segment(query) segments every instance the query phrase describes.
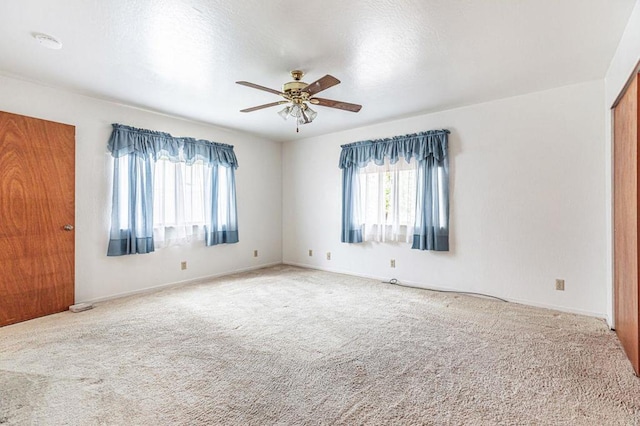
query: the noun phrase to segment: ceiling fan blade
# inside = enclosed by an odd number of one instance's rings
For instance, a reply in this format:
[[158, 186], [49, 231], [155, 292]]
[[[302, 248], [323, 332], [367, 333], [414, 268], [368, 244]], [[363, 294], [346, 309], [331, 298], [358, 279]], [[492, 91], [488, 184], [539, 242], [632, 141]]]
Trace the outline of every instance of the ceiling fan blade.
[[253, 107], [240, 110], [240, 112], [251, 112], [262, 109], [279, 105], [284, 104], [290, 102], [288, 101], [282, 100], [284, 101], [280, 101]]
[[340, 80], [330, 75], [325, 75], [325, 76], [308, 85], [300, 91], [310, 94], [308, 96], [313, 96], [313, 95], [329, 88], [340, 83]]
[[353, 112], [359, 112], [362, 107], [362, 105], [355, 104], [333, 100], [321, 98], [313, 98], [309, 100], [312, 104], [327, 107], [340, 109]]
[[238, 81], [235, 83], [242, 85], [260, 90], [266, 91], [277, 95], [281, 95], [283, 94], [279, 91], [262, 86], [252, 83], [244, 81]]

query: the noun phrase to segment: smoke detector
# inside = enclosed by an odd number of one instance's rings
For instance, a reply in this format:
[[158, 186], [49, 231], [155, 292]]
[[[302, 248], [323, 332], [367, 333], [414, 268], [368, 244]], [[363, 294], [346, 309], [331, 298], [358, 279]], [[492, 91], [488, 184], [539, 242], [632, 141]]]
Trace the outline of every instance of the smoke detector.
[[62, 48], [62, 44], [59, 40], [52, 36], [42, 33], [34, 33], [33, 36], [36, 41], [42, 46], [54, 50], [58, 50]]

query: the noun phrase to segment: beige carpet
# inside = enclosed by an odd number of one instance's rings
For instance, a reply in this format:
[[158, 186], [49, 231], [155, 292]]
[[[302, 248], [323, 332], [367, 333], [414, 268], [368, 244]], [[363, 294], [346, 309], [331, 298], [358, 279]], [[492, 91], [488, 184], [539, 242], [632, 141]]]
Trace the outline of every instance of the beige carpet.
[[442, 425], [636, 425], [640, 423], [640, 379], [636, 378], [614, 335], [601, 320], [479, 298], [409, 289], [347, 276], [283, 266], [218, 279], [213, 281], [99, 304], [94, 310], [76, 314], [64, 313], [0, 329], [0, 424], [19, 425], [324, 425], [337, 424]]

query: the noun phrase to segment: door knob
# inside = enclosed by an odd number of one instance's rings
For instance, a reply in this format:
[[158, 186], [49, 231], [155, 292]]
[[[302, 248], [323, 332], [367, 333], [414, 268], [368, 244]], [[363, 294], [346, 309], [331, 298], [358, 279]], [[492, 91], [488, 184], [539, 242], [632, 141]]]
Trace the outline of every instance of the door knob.
[[66, 231], [72, 231], [74, 228], [74, 226], [70, 224], [65, 224], [67, 225], [64, 225], [63, 229]]

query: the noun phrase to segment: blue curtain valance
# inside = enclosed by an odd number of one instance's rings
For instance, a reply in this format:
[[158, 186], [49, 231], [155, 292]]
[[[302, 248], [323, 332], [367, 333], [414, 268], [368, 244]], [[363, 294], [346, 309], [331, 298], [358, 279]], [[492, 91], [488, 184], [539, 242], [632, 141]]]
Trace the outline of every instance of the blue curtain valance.
[[449, 251], [449, 178], [448, 155], [448, 129], [430, 131], [384, 139], [365, 141], [342, 145], [339, 166], [342, 170], [343, 177], [342, 208], [342, 230], [341, 241], [347, 243], [363, 243], [364, 222], [360, 200], [360, 177], [357, 169], [365, 167], [371, 161], [380, 166], [384, 164], [386, 157], [393, 165], [403, 157], [408, 163], [412, 158], [416, 158], [416, 213], [412, 249], [442, 251]]
[[358, 142], [342, 145], [339, 167], [343, 169], [355, 166], [359, 168], [364, 167], [371, 161], [378, 165], [384, 165], [385, 158], [389, 158], [391, 164], [395, 164], [400, 158], [404, 158], [408, 163], [413, 157], [420, 161], [432, 156], [438, 162], [443, 160], [447, 155], [447, 135], [451, 132], [445, 130], [435, 130], [383, 139]]
[[199, 160], [208, 165], [220, 165], [237, 168], [238, 164], [232, 145], [224, 144], [184, 137], [174, 137], [168, 133], [136, 128], [120, 124], [114, 123], [112, 133], [108, 143], [108, 148], [114, 158], [134, 153], [144, 156], [150, 156], [155, 161], [162, 157], [167, 157], [172, 161], [182, 161], [190, 165]]

